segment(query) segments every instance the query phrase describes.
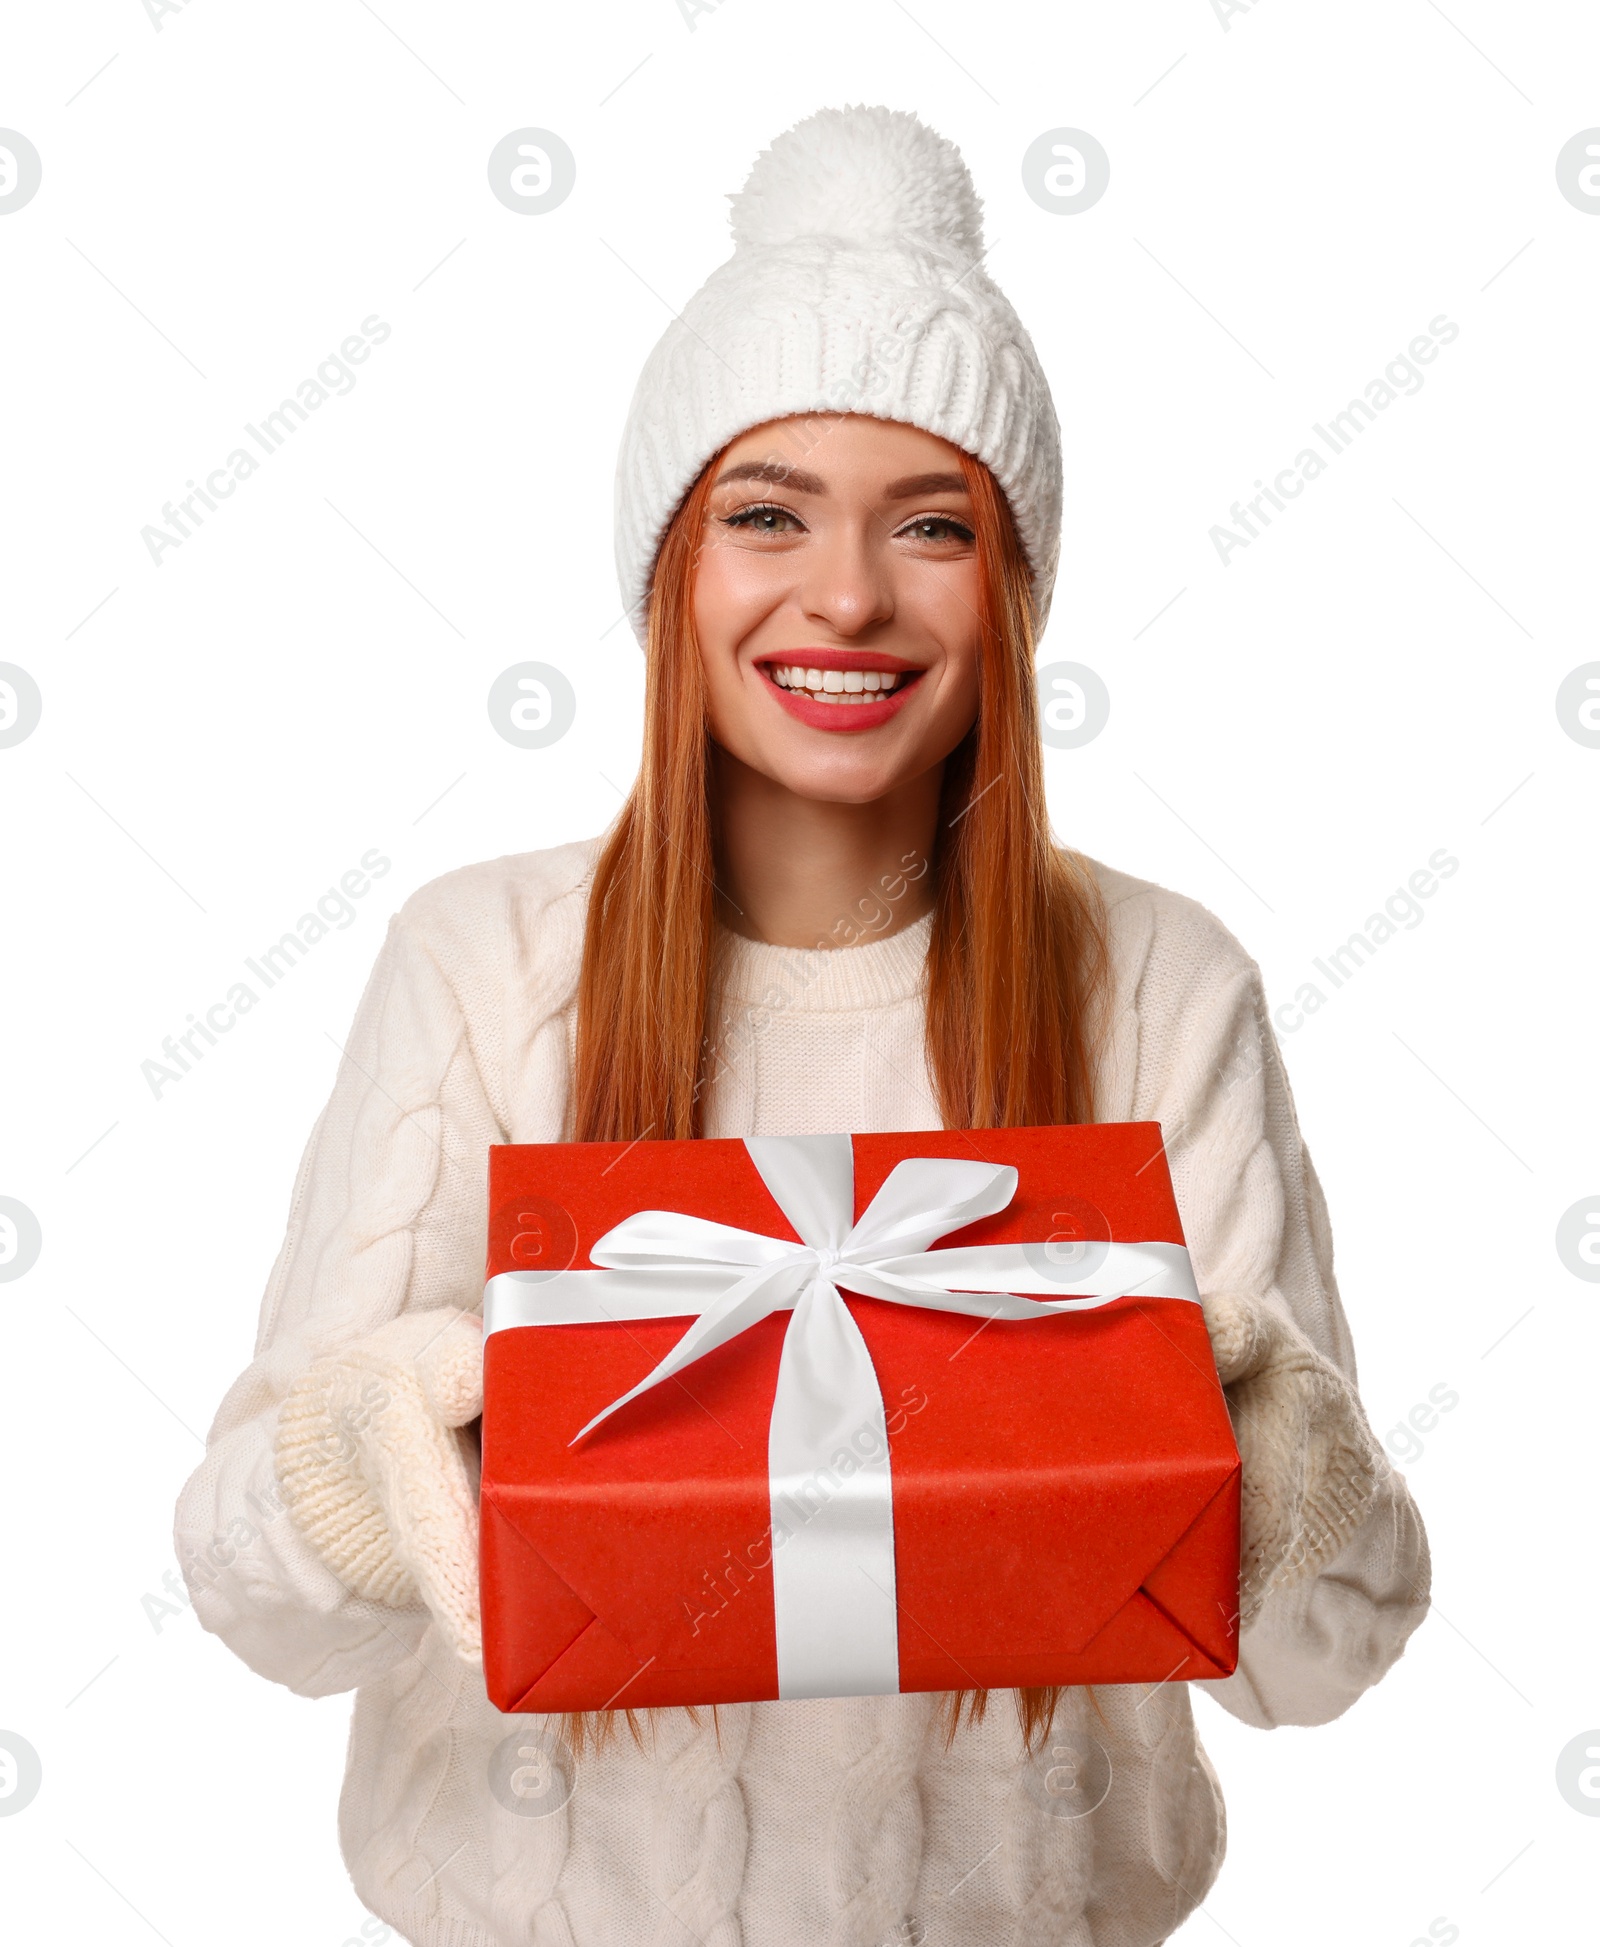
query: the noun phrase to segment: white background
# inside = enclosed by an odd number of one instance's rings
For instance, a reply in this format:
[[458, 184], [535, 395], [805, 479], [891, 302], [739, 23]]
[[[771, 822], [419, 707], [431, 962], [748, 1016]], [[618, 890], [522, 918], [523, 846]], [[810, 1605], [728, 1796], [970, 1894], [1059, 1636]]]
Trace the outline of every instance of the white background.
[[[1557, 1753], [1600, 1721], [1592, 1499], [1599, 1292], [1557, 1257], [1557, 1219], [1600, 1185], [1593, 1121], [1594, 814], [1600, 755], [1563, 732], [1556, 686], [1597, 648], [1593, 586], [1597, 219], [1557, 193], [1556, 153], [1600, 118], [1600, 23], [1586, 7], [1399, 0], [1310, 5], [973, 8], [942, 0], [727, 1], [688, 24], [677, 0], [579, 6], [195, 0], [153, 22], [142, 0], [13, 9], [0, 33], [0, 120], [38, 146], [44, 186], [1, 225], [7, 658], [39, 682], [44, 720], [0, 761], [7, 919], [1, 1190], [38, 1214], [44, 1254], [0, 1295], [5, 1602], [0, 1723], [41, 1753], [44, 1789], [0, 1830], [9, 1933], [20, 1940], [341, 1945], [361, 1922], [333, 1830], [348, 1699], [304, 1702], [255, 1678], [185, 1613], [159, 1615], [173, 1501], [223, 1391], [246, 1361], [293, 1171], [388, 915], [415, 886], [463, 862], [598, 831], [635, 765], [642, 677], [610, 569], [611, 465], [630, 389], [648, 346], [726, 249], [723, 198], [771, 136], [824, 102], [909, 106], [962, 145], [986, 204], [991, 268], [1030, 325], [1057, 395], [1068, 457], [1065, 559], [1042, 659], [1089, 663], [1113, 697], [1105, 733], [1048, 761], [1058, 830], [1093, 855], [1199, 897], [1246, 941], [1279, 1005], [1441, 845], [1461, 862], [1423, 912], [1283, 1042], [1307, 1140], [1326, 1184], [1370, 1415], [1383, 1434], [1440, 1385], [1460, 1395], [1406, 1468], [1434, 1539], [1438, 1609], [1387, 1681], [1334, 1727], [1259, 1735], [1200, 1700], [1201, 1729], [1229, 1793], [1230, 1857], [1184, 1944], [1406, 1947], [1442, 1917], [1470, 1944], [1591, 1938], [1599, 1824], [1558, 1794]], [[356, 909], [193, 1073], [154, 1098], [140, 1067], [372, 846], [394, 864]], [[157, 568], [139, 533], [374, 312], [393, 331], [336, 398]], [[1270, 529], [1222, 565], [1207, 533], [1441, 313], [1460, 336]], [[579, 695], [576, 728], [541, 753], [499, 739], [484, 706], [494, 676], [529, 656], [565, 669]], [[503, 134], [531, 124], [559, 131], [577, 156], [577, 189], [558, 211], [515, 215], [490, 196], [484, 164]], [[1034, 136], [1065, 124], [1091, 130], [1111, 155], [1111, 189], [1092, 211], [1051, 213], [1026, 197], [1018, 165]]]

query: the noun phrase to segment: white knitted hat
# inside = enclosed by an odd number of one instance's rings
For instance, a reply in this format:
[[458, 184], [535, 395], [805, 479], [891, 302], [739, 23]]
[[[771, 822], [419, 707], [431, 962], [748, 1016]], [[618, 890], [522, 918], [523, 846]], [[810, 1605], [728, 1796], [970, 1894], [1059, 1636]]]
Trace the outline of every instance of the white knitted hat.
[[1059, 553], [1062, 486], [1059, 429], [1045, 376], [1016, 312], [982, 268], [982, 208], [959, 150], [908, 112], [860, 106], [819, 111], [780, 136], [759, 158], [732, 206], [733, 254], [692, 297], [648, 358], [634, 395], [617, 465], [616, 552], [623, 599], [642, 643], [655, 555], [671, 516], [707, 461], [739, 434], [765, 421], [802, 413], [851, 412], [917, 425], [979, 458], [991, 469], [1009, 502], [1029, 561], [1039, 625], [1043, 627]]

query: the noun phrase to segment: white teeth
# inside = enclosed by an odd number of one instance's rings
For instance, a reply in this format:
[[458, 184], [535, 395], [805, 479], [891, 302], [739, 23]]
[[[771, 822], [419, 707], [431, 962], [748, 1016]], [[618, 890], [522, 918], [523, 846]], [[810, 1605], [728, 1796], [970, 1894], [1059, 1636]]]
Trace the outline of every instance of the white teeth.
[[897, 673], [888, 671], [821, 669], [797, 665], [767, 665], [769, 673], [777, 686], [793, 691], [805, 691], [826, 697], [829, 701], [847, 705], [864, 703], [886, 696], [895, 690], [900, 680]]

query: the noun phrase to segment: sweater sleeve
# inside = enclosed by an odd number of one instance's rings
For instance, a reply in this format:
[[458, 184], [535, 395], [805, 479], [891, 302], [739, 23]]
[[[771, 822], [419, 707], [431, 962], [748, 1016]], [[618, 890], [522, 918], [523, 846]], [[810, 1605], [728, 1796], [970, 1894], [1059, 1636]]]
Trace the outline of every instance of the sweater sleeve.
[[[1162, 1122], [1178, 1201], [1201, 1290], [1263, 1299], [1287, 1312], [1312, 1343], [1356, 1384], [1356, 1358], [1334, 1275], [1331, 1233], [1321, 1190], [1303, 1141], [1282, 1057], [1268, 1018], [1259, 970], [1229, 933], [1200, 907], [1166, 894], [1140, 979], [1136, 1115]], [[1431, 1568], [1423, 1527], [1402, 1475], [1389, 1470], [1363, 1523], [1318, 1576], [1271, 1592], [1243, 1638], [1236, 1675], [1202, 1685], [1232, 1714], [1258, 1727], [1326, 1722], [1338, 1716], [1389, 1669], [1426, 1613]]]
[[224, 1399], [208, 1437], [206, 1456], [180, 1496], [176, 1521], [177, 1549], [200, 1621], [257, 1671], [307, 1696], [329, 1694], [370, 1681], [415, 1652], [429, 1621], [424, 1610], [393, 1610], [353, 1596], [320, 1560], [286, 1514], [275, 1482], [273, 1448], [279, 1408], [293, 1381], [313, 1363], [409, 1310], [480, 1306], [486, 1231], [485, 1150], [501, 1135], [470, 1046], [461, 1003], [418, 930], [403, 911], [393, 922], [359, 1007], [330, 1100], [311, 1134], [294, 1187], [287, 1234], [266, 1289], [254, 1359]]

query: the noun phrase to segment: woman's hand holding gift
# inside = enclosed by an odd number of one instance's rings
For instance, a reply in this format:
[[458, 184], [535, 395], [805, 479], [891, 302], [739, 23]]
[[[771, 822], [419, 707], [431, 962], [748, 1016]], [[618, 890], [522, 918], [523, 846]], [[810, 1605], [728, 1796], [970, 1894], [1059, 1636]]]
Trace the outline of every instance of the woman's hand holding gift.
[[1370, 1428], [1354, 1387], [1271, 1299], [1207, 1293], [1202, 1303], [1242, 1462], [1240, 1622], [1244, 1628], [1254, 1619], [1270, 1589], [1304, 1581], [1323, 1570], [1362, 1523], [1389, 1464]]
[[397, 1610], [424, 1604], [455, 1653], [468, 1663], [481, 1661], [478, 1583], [478, 1529], [475, 1450], [464, 1430], [482, 1412], [482, 1327], [476, 1314], [442, 1308], [403, 1315], [315, 1365], [296, 1382], [280, 1409], [276, 1446], [276, 1470], [290, 1515], [334, 1574], [357, 1595]]

